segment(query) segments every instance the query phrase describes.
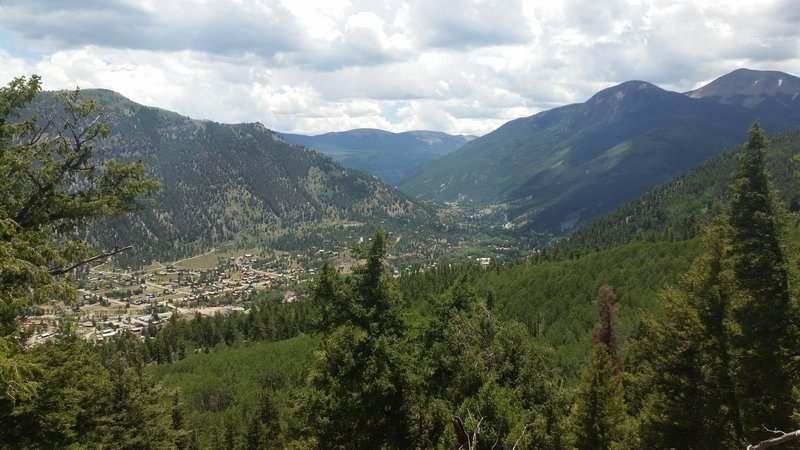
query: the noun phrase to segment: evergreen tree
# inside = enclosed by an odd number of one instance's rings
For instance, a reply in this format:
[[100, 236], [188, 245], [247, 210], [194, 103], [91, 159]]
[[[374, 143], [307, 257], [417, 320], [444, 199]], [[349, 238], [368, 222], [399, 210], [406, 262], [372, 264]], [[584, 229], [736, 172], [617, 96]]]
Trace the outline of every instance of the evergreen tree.
[[732, 188], [730, 216], [717, 216], [705, 234], [705, 252], [695, 260], [678, 288], [666, 292], [662, 302], [666, 315], [649, 340], [651, 393], [647, 396], [642, 413], [642, 427], [645, 444], [654, 448], [726, 449], [771, 437], [764, 427], [788, 428], [792, 409], [792, 383], [790, 350], [796, 342], [792, 326], [786, 264], [780, 245], [780, 220], [764, 165], [766, 139], [757, 123], [750, 130], [749, 140], [739, 155], [735, 182]]
[[416, 438], [415, 447], [428, 448], [435, 444], [442, 448], [457, 448], [463, 436], [451, 422], [453, 416], [459, 417], [466, 433], [476, 438], [470, 445], [475, 449], [510, 448], [550, 449], [562, 448], [562, 426], [566, 408], [560, 396], [560, 372], [554, 370], [549, 350], [534, 345], [526, 328], [520, 323], [504, 320], [492, 313], [467, 282], [464, 276], [446, 293], [435, 300], [432, 313], [414, 344], [414, 398], [409, 400], [413, 414], [413, 434]]
[[572, 424], [576, 447], [581, 450], [595, 450], [621, 448], [627, 437], [628, 420], [625, 406], [621, 372], [621, 360], [618, 354], [619, 340], [615, 328], [619, 322], [617, 315], [614, 290], [608, 285], [602, 285], [598, 291], [598, 298], [595, 302], [600, 310], [600, 320], [593, 336], [593, 345], [588, 365], [584, 370], [575, 403], [573, 407]]
[[56, 95], [58, 102], [43, 118], [30, 114], [30, 105], [41, 90], [41, 79], [35, 76], [16, 78], [0, 90], [0, 219], [0, 341], [0, 392], [0, 396], [9, 400], [30, 399], [35, 393], [35, 386], [27, 382], [35, 372], [19, 351], [19, 341], [14, 338], [20, 318], [29, 306], [59, 299], [69, 304], [77, 297], [72, 270], [89, 262], [121, 252], [124, 248], [117, 248], [98, 254], [85, 242], [69, 240], [70, 234], [83, 229], [92, 220], [118, 216], [142, 208], [141, 199], [153, 193], [159, 184], [145, 177], [145, 169], [141, 163], [121, 163], [113, 159], [101, 159], [95, 146], [99, 140], [109, 135], [109, 128], [98, 116], [98, 103], [84, 100], [77, 90]]
[[34, 379], [39, 387], [38, 396], [25, 402], [16, 402], [0, 428], [0, 448], [104, 448], [127, 449], [162, 449], [175, 448], [179, 433], [173, 420], [170, 395], [152, 383], [148, 376], [126, 360], [121, 352], [105, 361], [90, 344], [68, 331], [65, 336], [35, 347], [30, 352], [30, 358], [42, 369]]
[[663, 320], [652, 325], [653, 332], [638, 351], [646, 353], [649, 361], [647, 386], [640, 388], [647, 391], [641, 416], [643, 444], [648, 448], [719, 449], [738, 447], [743, 441], [739, 407], [731, 376], [730, 345], [729, 341], [730, 303], [736, 291], [728, 255], [730, 248], [730, 230], [725, 217], [717, 217], [704, 238], [705, 253], [696, 259], [687, 273], [683, 276], [679, 287], [665, 291], [662, 295]]
[[379, 227], [373, 235], [371, 245], [366, 249], [357, 249], [357, 253], [366, 259], [366, 264], [353, 269], [353, 275], [345, 281], [330, 266], [321, 272], [311, 296], [319, 311], [332, 313], [321, 318], [322, 328], [326, 335], [318, 352], [316, 363], [309, 377], [309, 388], [304, 406], [304, 412], [310, 432], [314, 435], [320, 448], [406, 448], [410, 439], [404, 406], [407, 365], [402, 347], [404, 324], [399, 291], [386, 272], [383, 261], [387, 253], [386, 233]]
[[259, 415], [257, 412], [251, 415], [244, 439], [244, 450], [261, 450], [266, 448], [265, 429], [264, 425], [260, 419]]
[[622, 383], [615, 372], [615, 365], [606, 347], [601, 344], [594, 344], [589, 361], [582, 377], [574, 407], [572, 418], [575, 440], [575, 447], [580, 450], [595, 450], [619, 448], [625, 448], [623, 444], [626, 437], [625, 430], [627, 419]]
[[762, 427], [787, 429], [792, 409], [792, 378], [789, 370], [790, 350], [796, 347], [790, 320], [791, 313], [786, 263], [779, 241], [780, 223], [764, 162], [767, 140], [757, 122], [750, 129], [748, 142], [738, 157], [739, 164], [732, 192], [730, 219], [732, 230], [732, 249], [733, 269], [740, 292], [732, 306], [733, 317], [736, 323], [734, 360], [735, 368], [734, 380], [739, 398], [742, 422], [747, 439], [751, 441], [761, 440], [769, 435]]

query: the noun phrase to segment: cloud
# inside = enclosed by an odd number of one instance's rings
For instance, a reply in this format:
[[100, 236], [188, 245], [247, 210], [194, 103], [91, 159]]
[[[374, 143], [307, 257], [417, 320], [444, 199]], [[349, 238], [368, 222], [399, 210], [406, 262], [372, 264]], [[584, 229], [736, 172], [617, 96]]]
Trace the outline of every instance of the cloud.
[[531, 35], [530, 26], [524, 13], [520, 0], [469, 0], [457, 3], [451, 0], [427, 0], [413, 3], [409, 15], [414, 18], [410, 25], [417, 40], [424, 47], [464, 49], [486, 46], [521, 44], [527, 41]]
[[0, 18], [0, 74], [6, 78], [33, 72], [41, 74], [47, 88], [102, 87], [115, 90], [138, 102], [177, 111], [182, 114], [225, 122], [258, 121], [281, 131], [315, 133], [365, 127], [393, 130], [428, 129], [481, 135], [512, 119], [568, 103], [583, 102], [599, 90], [630, 79], [644, 79], [671, 90], [688, 90], [739, 67], [800, 72], [800, 11], [791, 0], [657, 2], [649, 0], [530, 2], [518, 0], [184, 0], [86, 0], [81, 2], [8, 0]]
[[291, 13], [280, 4], [258, 6], [255, 2], [245, 9], [237, 3], [226, 1], [202, 3], [185, 0], [174, 0], [155, 4], [148, 2], [126, 2], [121, 0], [69, 2], [47, 0], [40, 2], [15, 3], [7, 6], [1, 21], [3, 26], [44, 51], [94, 46], [122, 49], [159, 51], [165, 52], [189, 50], [232, 56], [247, 54], [259, 55], [266, 59], [272, 58], [278, 53], [296, 51], [301, 47], [305, 35], [302, 28]]

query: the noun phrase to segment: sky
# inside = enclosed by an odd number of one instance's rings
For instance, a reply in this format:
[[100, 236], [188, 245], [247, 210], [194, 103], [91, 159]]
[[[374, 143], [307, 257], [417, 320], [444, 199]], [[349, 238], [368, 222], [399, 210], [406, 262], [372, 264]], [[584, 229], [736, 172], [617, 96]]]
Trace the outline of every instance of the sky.
[[584, 102], [597, 91], [630, 80], [645, 80], [669, 90], [688, 91], [740, 67], [800, 74], [800, 11], [795, 0], [652, 1], [639, 0], [155, 0], [0, 0], [0, 83], [20, 75], [40, 74], [46, 89], [110, 88], [141, 104], [160, 107], [195, 118], [227, 123], [260, 122], [272, 130], [312, 134], [360, 128], [378, 128], [397, 132], [422, 129], [483, 136], [508, 121], [566, 104]]

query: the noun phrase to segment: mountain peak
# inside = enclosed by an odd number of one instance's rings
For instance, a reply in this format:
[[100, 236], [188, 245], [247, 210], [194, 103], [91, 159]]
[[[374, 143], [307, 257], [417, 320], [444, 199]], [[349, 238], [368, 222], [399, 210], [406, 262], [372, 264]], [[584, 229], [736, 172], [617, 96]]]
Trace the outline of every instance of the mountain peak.
[[624, 100], [626, 96], [635, 95], [648, 95], [665, 91], [649, 82], [638, 80], [631, 80], [602, 90], [591, 97], [586, 104], [594, 104], [609, 101], [619, 101]]
[[748, 108], [753, 108], [770, 98], [779, 98], [783, 101], [800, 102], [800, 78], [783, 72], [775, 71], [763, 71], [740, 68], [720, 77], [706, 85], [698, 89], [686, 93], [687, 96], [695, 98], [713, 98], [722, 103], [738, 104]]
[[605, 89], [598, 92], [585, 103], [586, 109], [585, 115], [590, 118], [599, 119], [603, 118], [612, 119], [618, 119], [644, 111], [650, 111], [655, 104], [663, 104], [670, 93], [651, 83], [639, 80], [632, 80]]

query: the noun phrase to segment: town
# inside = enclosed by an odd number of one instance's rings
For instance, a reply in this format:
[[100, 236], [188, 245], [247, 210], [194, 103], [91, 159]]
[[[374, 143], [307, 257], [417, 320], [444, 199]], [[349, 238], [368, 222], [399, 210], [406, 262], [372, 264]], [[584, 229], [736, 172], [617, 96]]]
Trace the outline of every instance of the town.
[[[299, 290], [304, 292], [320, 261], [309, 261], [302, 255], [291, 255], [286, 252], [275, 252], [272, 259], [266, 259], [266, 254], [257, 255], [243, 251], [212, 250], [202, 255], [166, 264], [156, 262], [133, 272], [129, 266], [123, 269], [114, 266], [113, 261], [91, 267], [78, 277], [78, 295], [74, 302], [68, 305], [58, 302], [31, 308], [23, 324], [29, 335], [29, 345], [41, 342], [55, 335], [65, 321], [75, 324], [76, 332], [87, 340], [99, 343], [126, 330], [146, 336], [149, 327], [157, 327], [174, 315], [191, 318], [198, 314], [204, 315], [227, 314], [233, 311], [245, 311], [252, 295], [258, 292], [277, 302], [289, 303], [297, 300]], [[324, 252], [325, 257], [337, 257], [339, 252]]]

